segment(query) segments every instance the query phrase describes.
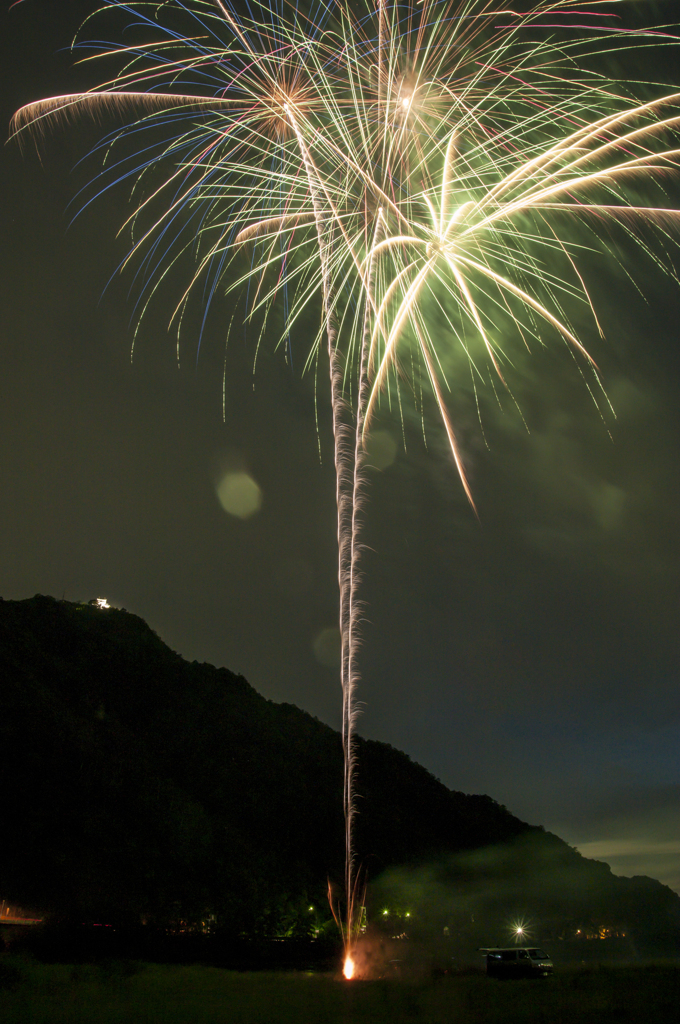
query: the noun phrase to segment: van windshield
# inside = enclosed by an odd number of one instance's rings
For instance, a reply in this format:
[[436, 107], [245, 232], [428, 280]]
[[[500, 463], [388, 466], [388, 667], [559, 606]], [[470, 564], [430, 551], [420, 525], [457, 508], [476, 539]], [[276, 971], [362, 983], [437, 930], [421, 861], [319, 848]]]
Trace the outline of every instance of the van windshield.
[[544, 960], [550, 959], [549, 955], [541, 949], [535, 948], [537, 949], [529, 949], [528, 952], [532, 959], [537, 959], [541, 960], [546, 959]]

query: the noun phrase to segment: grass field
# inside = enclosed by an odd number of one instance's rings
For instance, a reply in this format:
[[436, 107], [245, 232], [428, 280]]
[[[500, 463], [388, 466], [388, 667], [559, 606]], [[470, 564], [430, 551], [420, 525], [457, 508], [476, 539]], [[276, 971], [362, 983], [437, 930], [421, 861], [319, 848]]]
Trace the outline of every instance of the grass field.
[[661, 963], [643, 966], [595, 967], [565, 970], [548, 979], [499, 982], [478, 974], [413, 981], [402, 979], [347, 983], [327, 975], [295, 973], [238, 973], [211, 967], [146, 965], [117, 961], [95, 966], [47, 965], [6, 957], [0, 960], [0, 1019], [3, 1024], [196, 1024], [372, 1024], [446, 1024], [512, 1024], [527, 1021], [549, 1024], [676, 1024], [680, 1017], [680, 967]]

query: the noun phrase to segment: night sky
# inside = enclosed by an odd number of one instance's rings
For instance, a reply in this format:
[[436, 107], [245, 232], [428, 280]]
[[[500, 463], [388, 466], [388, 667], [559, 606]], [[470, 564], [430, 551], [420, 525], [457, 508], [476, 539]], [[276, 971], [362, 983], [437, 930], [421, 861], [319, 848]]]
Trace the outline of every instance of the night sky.
[[[621, 874], [650, 874], [680, 891], [680, 700], [678, 684], [678, 537], [680, 533], [680, 287], [631, 250], [621, 258], [635, 268], [644, 299], [618, 269], [593, 260], [589, 278], [606, 338], [583, 332], [618, 416], [601, 420], [570, 357], [558, 346], [519, 363], [512, 387], [531, 432], [508, 400], [500, 411], [489, 395], [481, 407], [488, 449], [466, 387], [449, 401], [479, 510], [478, 523], [466, 501], [433, 413], [425, 447], [415, 416], [406, 410], [405, 445], [399, 418], [380, 414], [368, 517], [360, 732], [404, 750], [453, 789], [487, 793], [526, 821], [542, 825]], [[255, 335], [233, 330], [226, 359], [226, 416], [222, 417], [224, 341], [235, 300], [230, 295], [216, 303], [196, 356], [201, 311], [193, 308], [178, 369], [173, 336], [158, 311], [143, 324], [132, 360], [133, 275], [110, 279], [128, 244], [115, 234], [129, 210], [122, 189], [70, 223], [78, 205], [68, 206], [96, 169], [92, 163], [71, 170], [98, 138], [95, 126], [83, 124], [48, 138], [40, 154], [8, 144], [2, 153], [2, 354], [0, 377], [0, 595], [9, 600], [45, 593], [75, 601], [101, 596], [141, 616], [177, 653], [241, 672], [264, 697], [295, 704], [336, 728], [341, 722], [341, 698], [333, 639], [337, 613], [332, 445], [325, 399], [325, 363], [320, 363], [318, 430], [313, 375], [302, 376], [303, 363], [318, 321], [312, 316], [293, 333], [289, 362], [264, 341], [253, 376]], [[30, 0], [9, 12], [1, 13], [4, 123], [22, 103], [92, 83], [64, 51], [83, 13], [97, 5], [79, 0]], [[227, 474], [248, 473], [262, 492], [260, 510], [245, 520], [225, 512], [217, 492]]]

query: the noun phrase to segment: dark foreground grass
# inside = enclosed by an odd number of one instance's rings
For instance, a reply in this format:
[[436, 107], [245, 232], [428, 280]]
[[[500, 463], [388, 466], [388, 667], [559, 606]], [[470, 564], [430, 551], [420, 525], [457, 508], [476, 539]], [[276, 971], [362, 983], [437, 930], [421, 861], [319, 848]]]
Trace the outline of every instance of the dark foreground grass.
[[487, 979], [483, 974], [422, 980], [395, 979], [348, 983], [328, 976], [297, 973], [237, 973], [212, 967], [140, 965], [117, 962], [95, 966], [46, 965], [6, 958], [0, 961], [0, 1021], [4, 1024], [215, 1024], [396, 1024], [458, 1024], [540, 1022], [547, 1024], [676, 1024], [680, 1017], [680, 967], [666, 964], [628, 967], [602, 967], [565, 970], [548, 979], [504, 982]]

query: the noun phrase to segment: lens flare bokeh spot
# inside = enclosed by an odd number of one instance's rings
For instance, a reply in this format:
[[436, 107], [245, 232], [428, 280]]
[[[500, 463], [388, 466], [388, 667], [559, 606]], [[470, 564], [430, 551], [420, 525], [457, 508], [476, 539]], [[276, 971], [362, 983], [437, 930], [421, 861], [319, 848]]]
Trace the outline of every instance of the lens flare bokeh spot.
[[259, 512], [262, 502], [262, 493], [260, 488], [253, 478], [246, 472], [227, 472], [219, 482], [216, 488], [218, 499], [222, 507], [228, 514], [241, 519], [247, 519]]

